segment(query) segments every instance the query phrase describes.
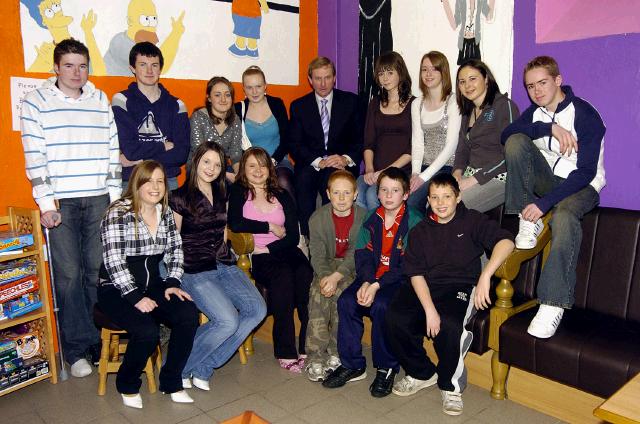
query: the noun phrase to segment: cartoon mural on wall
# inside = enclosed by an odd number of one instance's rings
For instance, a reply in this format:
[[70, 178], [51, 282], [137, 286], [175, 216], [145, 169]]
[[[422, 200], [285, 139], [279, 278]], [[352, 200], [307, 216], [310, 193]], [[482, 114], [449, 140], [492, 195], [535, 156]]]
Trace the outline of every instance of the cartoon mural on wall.
[[[451, 67], [453, 80], [457, 71], [457, 61], [471, 57], [478, 56], [489, 65], [502, 92], [510, 90], [513, 71], [513, 24], [514, 0], [502, 0], [498, 3], [493, 0], [421, 0], [417, 1], [395, 0], [358, 0], [360, 8], [360, 49], [362, 53], [359, 72], [359, 92], [363, 97], [373, 91], [365, 83], [372, 83], [373, 77], [374, 56], [371, 50], [379, 49], [380, 53], [393, 49], [403, 56], [412, 77], [414, 95], [420, 94], [418, 71], [422, 54], [435, 49], [445, 54]], [[380, 38], [379, 47], [376, 40], [367, 39], [363, 22], [370, 25]], [[386, 25], [387, 21], [391, 22], [387, 37], [388, 44], [383, 45]], [[388, 11], [391, 17], [385, 17], [383, 11]]]
[[457, 62], [458, 66], [468, 59], [482, 59], [480, 50], [481, 32], [483, 23], [481, 19], [481, 15], [486, 18], [486, 23], [492, 23], [494, 15], [495, 0], [456, 0], [455, 7], [455, 12], [451, 9], [450, 0], [442, 0], [442, 4], [444, 8], [446, 16], [453, 30], [458, 30], [459, 34], [458, 39], [458, 46], [459, 52]]
[[[40, 0], [20, 0], [20, 9], [25, 69], [30, 72], [52, 72], [52, 52], [56, 41], [72, 36], [87, 44], [91, 58], [91, 74], [96, 75], [131, 75], [128, 64], [128, 54], [132, 46], [138, 41], [152, 41], [161, 49], [165, 60], [162, 76], [170, 78], [209, 80], [214, 74], [227, 76], [237, 82], [247, 65], [246, 60], [251, 58], [264, 70], [271, 84], [298, 85], [299, 70], [300, 0], [250, 0]], [[239, 54], [232, 56], [229, 49], [236, 45]]]
[[376, 60], [382, 53], [393, 50], [393, 39], [391, 25], [391, 0], [359, 0], [359, 37], [360, 41], [359, 52], [359, 65], [358, 92], [361, 96], [363, 100], [369, 100], [377, 90], [374, 88], [375, 84], [374, 65]]
[[228, 49], [231, 54], [237, 57], [244, 57], [255, 58], [259, 57], [258, 42], [262, 21], [262, 14], [269, 13], [269, 8], [266, 0], [233, 0], [231, 8], [232, 18], [234, 26], [233, 33], [235, 36], [235, 41]]
[[[36, 58], [30, 65], [26, 67], [28, 72], [51, 72], [53, 68], [53, 51], [56, 43], [64, 39], [72, 37], [68, 27], [73, 21], [73, 17], [66, 15], [62, 9], [62, 0], [21, 0], [22, 4], [27, 7], [29, 14], [40, 27], [49, 31], [51, 39], [34, 45], [36, 52]], [[83, 13], [80, 25], [83, 31], [85, 42], [93, 59], [91, 63], [93, 74], [98, 75], [106, 74], [104, 62], [101, 55], [93, 34], [93, 30], [98, 19], [91, 8], [85, 16]]]
[[[126, 19], [127, 30], [117, 34], [112, 38], [105, 56], [105, 62], [108, 74], [125, 76], [132, 75], [129, 66], [129, 52], [136, 42], [146, 41], [158, 44], [159, 40], [156, 30], [159, 18], [155, 4], [152, 0], [131, 0], [128, 6]], [[164, 60], [163, 73], [168, 72], [175, 58], [181, 38], [185, 30], [183, 23], [184, 9], [177, 18], [171, 18], [171, 31], [160, 47]]]

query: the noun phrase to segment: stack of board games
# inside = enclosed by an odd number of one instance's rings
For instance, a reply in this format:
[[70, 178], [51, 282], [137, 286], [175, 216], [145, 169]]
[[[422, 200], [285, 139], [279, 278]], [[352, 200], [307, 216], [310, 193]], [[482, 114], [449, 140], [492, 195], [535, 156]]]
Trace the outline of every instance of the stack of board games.
[[41, 344], [42, 337], [38, 328], [34, 321], [32, 323], [19, 325], [0, 332], [0, 391], [4, 390], [10, 387], [40, 376], [49, 372], [49, 364], [44, 354], [44, 350]]
[[0, 320], [17, 317], [39, 308], [42, 306], [38, 292], [39, 284], [37, 275], [36, 262], [33, 258], [24, 258], [0, 263]]

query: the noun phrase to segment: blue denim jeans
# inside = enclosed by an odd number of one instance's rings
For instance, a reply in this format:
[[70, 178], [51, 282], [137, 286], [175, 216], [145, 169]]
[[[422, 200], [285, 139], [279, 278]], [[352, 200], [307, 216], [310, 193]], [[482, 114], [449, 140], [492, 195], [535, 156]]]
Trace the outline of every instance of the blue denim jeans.
[[255, 327], [263, 320], [266, 314], [266, 305], [261, 295], [242, 270], [237, 267], [218, 264], [217, 269], [194, 274], [184, 273], [182, 280], [182, 289], [190, 294], [199, 310], [207, 316], [209, 321], [198, 328], [191, 353], [182, 373], [184, 379], [190, 376], [205, 380], [210, 378], [215, 368], [219, 368], [230, 359], [238, 348]]
[[[422, 184], [417, 190], [410, 194], [409, 198], [407, 200], [407, 204], [412, 207], [418, 210], [423, 214], [426, 212], [427, 204], [429, 180]], [[442, 174], [451, 174], [452, 170], [452, 166], [448, 166], [444, 165], [435, 175]], [[421, 172], [425, 170], [429, 165], [423, 165], [421, 171]]]
[[[580, 250], [582, 235], [581, 221], [584, 215], [594, 208], [599, 202], [599, 193], [590, 185], [566, 197], [553, 207], [553, 214], [550, 224], [552, 235], [550, 252], [540, 276], [537, 288], [539, 303], [567, 308], [571, 308], [574, 302], [574, 291], [576, 280], [577, 258]], [[564, 182], [563, 178], [555, 176], [539, 150], [530, 139], [522, 134], [510, 136], [505, 146], [505, 153], [508, 173], [506, 185], [506, 214], [518, 214], [529, 204], [550, 192]]]
[[102, 262], [102, 246], [100, 236], [100, 223], [109, 204], [109, 195], [64, 199], [59, 199], [59, 209], [62, 216], [62, 223], [57, 227], [50, 229], [50, 243], [56, 292], [59, 309], [59, 320], [63, 349], [66, 361], [71, 364], [84, 357], [86, 349], [91, 345], [99, 343], [99, 334], [93, 322], [93, 306], [97, 301], [97, 285], [99, 268]]
[[369, 185], [365, 182], [363, 174], [357, 178], [357, 183], [358, 195], [356, 200], [356, 204], [366, 209], [367, 210], [376, 209], [380, 204], [379, 200], [377, 196], [377, 184]]

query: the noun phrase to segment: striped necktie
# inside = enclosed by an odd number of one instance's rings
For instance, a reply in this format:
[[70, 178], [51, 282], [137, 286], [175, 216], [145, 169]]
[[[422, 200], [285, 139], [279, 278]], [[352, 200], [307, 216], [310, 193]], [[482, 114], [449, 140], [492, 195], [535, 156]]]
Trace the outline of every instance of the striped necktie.
[[324, 135], [324, 139], [325, 149], [327, 149], [328, 143], [329, 128], [330, 120], [327, 104], [328, 100], [326, 99], [321, 99], [321, 103], [320, 114], [322, 127]]

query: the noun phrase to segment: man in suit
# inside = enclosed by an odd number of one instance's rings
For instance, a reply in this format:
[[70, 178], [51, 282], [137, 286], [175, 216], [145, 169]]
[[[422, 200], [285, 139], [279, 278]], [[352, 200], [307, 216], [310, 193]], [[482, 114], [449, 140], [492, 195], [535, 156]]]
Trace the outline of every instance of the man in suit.
[[302, 234], [307, 238], [309, 234], [308, 220], [315, 208], [316, 195], [321, 194], [323, 205], [329, 202], [325, 191], [330, 174], [337, 169], [348, 170], [357, 177], [362, 153], [362, 127], [359, 117], [357, 95], [334, 88], [336, 77], [335, 66], [327, 57], [316, 57], [308, 66], [308, 79], [314, 91], [292, 102], [290, 109], [290, 150], [295, 162], [295, 187]]

